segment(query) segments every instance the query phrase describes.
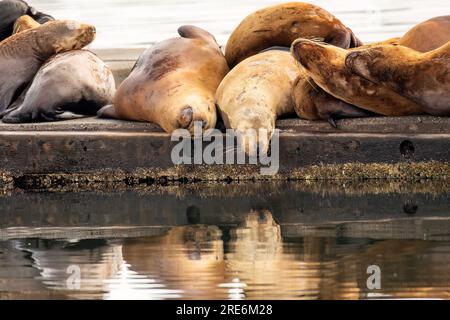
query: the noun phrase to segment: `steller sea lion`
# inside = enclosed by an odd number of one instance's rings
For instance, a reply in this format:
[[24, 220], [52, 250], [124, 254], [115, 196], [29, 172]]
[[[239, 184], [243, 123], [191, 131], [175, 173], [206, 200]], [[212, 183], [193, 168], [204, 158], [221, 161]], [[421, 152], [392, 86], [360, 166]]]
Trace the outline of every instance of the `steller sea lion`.
[[294, 56], [299, 62], [316, 84], [329, 94], [349, 104], [374, 113], [387, 116], [417, 115], [424, 114], [420, 106], [385, 86], [370, 81], [354, 73], [346, 66], [345, 61], [348, 51], [338, 47], [305, 39], [298, 39], [293, 44], [291, 49]]
[[106, 117], [156, 123], [166, 131], [170, 133], [179, 128], [193, 130], [195, 121], [202, 121], [204, 129], [215, 128], [217, 118], [214, 97], [217, 88], [229, 69], [225, 59], [214, 37], [202, 29], [192, 26], [181, 26], [178, 31], [181, 37], [167, 40], [153, 46], [141, 55], [131, 73], [120, 85], [113, 100], [113, 105], [102, 108], [99, 112], [99, 117]]
[[70, 21], [55, 21], [47, 23], [39, 27], [21, 32], [10, 37], [0, 43], [0, 112], [6, 110], [20, 95], [23, 90], [36, 74], [44, 62], [54, 54], [71, 50], [80, 49], [92, 42], [95, 37], [95, 27], [77, 22], [68, 20]]
[[442, 16], [440, 17], [436, 17], [416, 25], [401, 38], [399, 40], [397, 44], [413, 49], [420, 52], [426, 52], [434, 50], [446, 44], [450, 39], [450, 16]]
[[216, 102], [226, 128], [236, 129], [239, 138], [243, 139], [242, 144], [246, 153], [253, 156], [257, 154], [257, 149], [253, 142], [247, 135], [250, 128], [258, 134], [260, 129], [267, 129], [268, 139], [264, 141], [263, 152], [267, 153], [269, 140], [273, 134], [277, 118], [281, 116], [294, 113], [291, 91], [293, 83], [300, 73], [300, 69], [294, 58], [288, 52], [277, 50], [272, 50], [252, 56], [243, 61], [230, 71], [220, 84], [216, 94]]
[[19, 33], [26, 30], [36, 28], [42, 25], [39, 23], [31, 17], [27, 15], [24, 15], [17, 19], [14, 25], [13, 30], [13, 34]]
[[426, 53], [422, 53], [406, 47], [389, 45], [373, 47], [359, 51], [355, 51], [347, 55], [345, 62], [347, 67], [353, 72], [376, 84], [386, 86], [420, 105], [424, 111], [432, 115], [439, 116], [450, 116], [450, 41], [443, 46], [435, 50]]
[[34, 8], [29, 6], [25, 1], [19, 0], [4, 0], [0, 2], [0, 42], [13, 34], [13, 27], [16, 20], [20, 17], [24, 15], [28, 15], [42, 24], [55, 19], [48, 15], [38, 11]]
[[290, 47], [293, 41], [298, 38], [319, 39], [331, 44], [344, 48], [350, 48], [362, 45], [362, 43], [349, 28], [344, 25], [335, 17], [325, 10], [317, 6], [311, 4], [299, 2], [293, 2], [272, 6], [256, 11], [245, 18], [233, 32], [228, 41], [226, 46], [225, 55], [231, 69], [243, 60], [268, 48], [275, 46]]
[[56, 120], [63, 120], [82, 117], [88, 115], [95, 115], [100, 108], [112, 102], [115, 89], [115, 81], [112, 73], [103, 61], [90, 51], [82, 50], [75, 50], [56, 55], [43, 65], [34, 78], [31, 85], [17, 101], [7, 110], [2, 122], [9, 123], [20, 123], [41, 120], [51, 121]]
[[336, 120], [346, 118], [356, 118], [374, 116], [374, 113], [364, 110], [340, 100], [329, 94], [319, 87], [314, 82], [306, 73], [303, 72], [295, 81], [292, 88], [292, 96], [295, 111], [300, 118], [307, 120], [323, 120], [329, 122], [332, 127], [337, 128]]

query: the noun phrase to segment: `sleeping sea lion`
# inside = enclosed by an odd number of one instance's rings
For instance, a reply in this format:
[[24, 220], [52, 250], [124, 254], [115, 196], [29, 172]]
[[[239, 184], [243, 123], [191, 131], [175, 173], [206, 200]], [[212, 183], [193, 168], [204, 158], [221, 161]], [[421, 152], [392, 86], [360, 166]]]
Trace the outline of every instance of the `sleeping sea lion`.
[[450, 16], [442, 16], [440, 17], [436, 17], [421, 23], [415, 26], [400, 39], [397, 44], [413, 49], [420, 52], [426, 52], [434, 50], [446, 44], [450, 39]]
[[202, 121], [204, 129], [215, 128], [217, 118], [214, 97], [217, 88], [229, 69], [225, 59], [214, 37], [202, 29], [192, 26], [181, 26], [178, 31], [181, 37], [171, 39], [158, 43], [147, 50], [141, 55], [131, 73], [118, 88], [113, 101], [113, 105], [102, 108], [99, 112], [99, 116], [130, 120], [156, 123], [166, 131], [170, 133], [179, 128], [193, 130], [195, 121]]
[[299, 2], [291, 2], [273, 6], [256, 11], [245, 18], [233, 32], [228, 41], [226, 46], [225, 55], [231, 69], [243, 60], [268, 48], [275, 46], [290, 47], [293, 41], [298, 38], [319, 39], [325, 42], [344, 48], [350, 48], [362, 45], [361, 41], [357, 39], [353, 32], [330, 13], [319, 7], [311, 4]]
[[92, 42], [95, 37], [95, 27], [77, 22], [68, 20], [70, 21], [57, 21], [49, 22], [39, 27], [21, 32], [10, 37], [0, 43], [0, 113], [5, 110], [19, 97], [23, 90], [33, 78], [46, 60], [55, 54], [58, 53], [82, 48]]
[[30, 87], [8, 110], [3, 119], [4, 123], [19, 123], [43, 120], [48, 121], [72, 119], [96, 114], [101, 107], [112, 102], [115, 90], [115, 81], [112, 73], [103, 61], [90, 51], [82, 50], [76, 50], [56, 55], [43, 65], [34, 78]]
[[315, 83], [325, 91], [335, 97], [349, 104], [368, 111], [382, 115], [389, 116], [416, 115], [423, 114], [422, 108], [414, 102], [404, 97], [385, 86], [374, 83], [354, 73], [346, 66], [345, 61], [348, 51], [338, 47], [305, 39], [297, 39], [292, 46], [292, 53]]
[[294, 58], [288, 52], [277, 50], [271, 50], [253, 56], [243, 61], [230, 71], [219, 86], [216, 95], [216, 102], [226, 128], [236, 129], [245, 151], [250, 155], [255, 156], [258, 150], [254, 144], [255, 142], [247, 136], [249, 128], [258, 134], [260, 129], [267, 129], [268, 139], [263, 139], [263, 152], [267, 153], [269, 141], [273, 134], [275, 127], [275, 123], [278, 117], [294, 113], [291, 89], [294, 81], [300, 73], [300, 69]]
[[423, 111], [432, 115], [439, 116], [450, 116], [450, 41], [443, 46], [430, 52], [422, 53], [403, 46], [395, 46], [389, 45], [373, 47], [359, 51], [355, 51], [347, 55], [345, 62], [346, 66], [354, 73], [376, 84], [386, 86], [420, 105]]

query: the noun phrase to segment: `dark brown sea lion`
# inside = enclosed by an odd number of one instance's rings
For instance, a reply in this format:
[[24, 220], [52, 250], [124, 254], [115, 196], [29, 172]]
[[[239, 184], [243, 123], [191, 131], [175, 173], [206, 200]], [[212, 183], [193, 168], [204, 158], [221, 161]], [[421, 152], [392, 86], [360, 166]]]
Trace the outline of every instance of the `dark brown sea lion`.
[[319, 7], [311, 4], [299, 2], [293, 2], [273, 6], [259, 10], [247, 16], [233, 32], [228, 41], [226, 48], [225, 55], [231, 68], [243, 60], [268, 48], [275, 46], [290, 47], [293, 41], [298, 38], [319, 39], [325, 42], [344, 48], [350, 48], [362, 45], [361, 41], [357, 39], [353, 32], [330, 13]]
[[56, 55], [43, 65], [34, 78], [32, 84], [23, 96], [17, 100], [4, 117], [2, 122], [11, 123], [18, 123], [43, 120], [48, 121], [72, 119], [96, 114], [99, 109], [105, 105], [111, 103], [115, 92], [115, 83], [112, 73], [105, 63], [94, 54], [85, 50], [75, 50]]
[[170, 133], [179, 128], [193, 130], [195, 121], [202, 121], [204, 129], [215, 128], [217, 118], [214, 97], [217, 88], [229, 70], [227, 63], [214, 37], [202, 29], [192, 26], [183, 26], [178, 30], [181, 37], [167, 40], [159, 43], [145, 51], [140, 57], [128, 78], [124, 80], [118, 89], [113, 101], [113, 106], [107, 106], [99, 111], [99, 116], [130, 120], [156, 123], [166, 131]]
[[0, 43], [0, 113], [5, 110], [19, 97], [23, 90], [36, 74], [45, 61], [55, 54], [76, 49], [80, 49], [92, 42], [95, 37], [95, 27], [74, 21], [53, 21], [36, 28], [27, 30], [14, 35], [1, 42]]
[[345, 62], [347, 67], [356, 74], [374, 83], [381, 85], [386, 86], [420, 105], [424, 112], [437, 116], [450, 116], [450, 41], [443, 46], [435, 50], [425, 53], [421, 53], [412, 49], [402, 46], [384, 45], [353, 52], [348, 55]]
[[413, 115], [422, 114], [423, 112], [420, 106], [385, 86], [370, 81], [354, 73], [346, 66], [345, 61], [348, 51], [344, 49], [334, 46], [305, 39], [297, 39], [292, 46], [292, 53], [316, 84], [329, 94], [349, 104], [368, 111], [382, 115], [390, 116]]
[[0, 42], [13, 34], [13, 27], [16, 20], [20, 17], [24, 15], [28, 15], [42, 24], [43, 23], [54, 20], [54, 18], [48, 15], [38, 11], [34, 8], [29, 6], [25, 1], [19, 0], [4, 0], [0, 2]]

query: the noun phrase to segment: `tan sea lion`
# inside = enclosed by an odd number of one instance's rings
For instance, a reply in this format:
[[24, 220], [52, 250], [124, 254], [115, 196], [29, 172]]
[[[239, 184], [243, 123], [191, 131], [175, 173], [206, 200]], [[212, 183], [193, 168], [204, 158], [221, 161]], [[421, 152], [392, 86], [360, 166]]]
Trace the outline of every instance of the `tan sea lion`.
[[93, 41], [95, 34], [95, 27], [74, 21], [53, 21], [36, 28], [21, 32], [10, 37], [0, 43], [0, 113], [5, 110], [19, 97], [23, 90], [32, 79], [45, 61], [54, 54], [76, 49], [80, 49]]
[[14, 25], [13, 30], [13, 34], [15, 34], [26, 30], [35, 28], [40, 26], [41, 24], [36, 21], [31, 17], [27, 15], [24, 15], [17, 19]]
[[[277, 118], [281, 116], [294, 113], [291, 91], [292, 85], [300, 72], [298, 65], [289, 52], [277, 50], [271, 50], [251, 57], [243, 61], [230, 71], [219, 86], [216, 95], [216, 102], [226, 128], [235, 129], [241, 138], [246, 152], [251, 155], [256, 155], [257, 151], [254, 141], [247, 136], [247, 129], [253, 129], [258, 133], [260, 129], [266, 129], [270, 139], [274, 131]], [[267, 152], [269, 144], [265, 144], [263, 152]]]
[[415, 50], [421, 52], [426, 52], [434, 50], [446, 44], [450, 39], [450, 16], [443, 16], [439, 17], [436, 17], [421, 23], [415, 26], [402, 37], [398, 42], [398, 44]]
[[390, 45], [378, 46], [350, 53], [347, 57], [345, 62], [347, 67], [353, 72], [376, 84], [386, 86], [420, 105], [424, 111], [432, 115], [439, 116], [450, 116], [450, 41], [443, 46], [435, 50], [425, 53], [421, 53], [412, 49], [402, 46], [394, 46]]
[[128, 78], [124, 80], [118, 89], [113, 102], [113, 106], [107, 106], [100, 110], [98, 116], [155, 123], [170, 133], [179, 128], [193, 130], [195, 121], [202, 121], [204, 129], [215, 128], [217, 116], [214, 101], [214, 95], [217, 88], [229, 69], [225, 59], [214, 37], [202, 29], [192, 26], [183, 26], [178, 30], [181, 37], [167, 40], [159, 43], [144, 52], [140, 57]]
[[355, 74], [345, 65], [345, 61], [348, 51], [338, 47], [305, 39], [298, 39], [293, 44], [291, 49], [294, 56], [318, 86], [328, 93], [341, 100], [347, 103], [368, 111], [387, 116], [417, 115], [423, 113], [421, 107], [412, 101], [404, 97], [385, 86], [377, 84]]
[[40, 69], [34, 78], [31, 85], [24, 93], [11, 107], [7, 109], [6, 114], [3, 118], [4, 123], [19, 123], [44, 120], [48, 121], [72, 119], [96, 114], [101, 107], [111, 103], [115, 92], [115, 81], [111, 71], [102, 60], [90, 51], [82, 50], [75, 50], [58, 54], [45, 63]]
[[293, 84], [292, 91], [292, 95], [295, 111], [300, 118], [308, 120], [323, 120], [328, 122], [335, 128], [338, 128], [335, 120], [347, 118], [356, 118], [374, 116], [374, 113], [364, 110], [340, 100], [329, 94], [319, 87], [314, 82], [306, 73], [302, 73]]
[[353, 32], [327, 11], [317, 6], [311, 4], [299, 2], [291, 2], [265, 8], [257, 11], [246, 17], [233, 32], [228, 41], [226, 48], [225, 55], [231, 68], [243, 60], [268, 48], [275, 46], [290, 47], [293, 41], [298, 38], [319, 39], [325, 42], [344, 48], [356, 47], [362, 45], [361, 41], [357, 39]]

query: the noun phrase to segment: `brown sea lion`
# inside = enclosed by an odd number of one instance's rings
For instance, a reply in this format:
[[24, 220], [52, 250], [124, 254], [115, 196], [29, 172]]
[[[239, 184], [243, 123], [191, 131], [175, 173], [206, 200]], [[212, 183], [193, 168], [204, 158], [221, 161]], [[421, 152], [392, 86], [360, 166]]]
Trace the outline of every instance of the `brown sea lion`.
[[362, 45], [361, 41], [357, 39], [353, 32], [330, 13], [319, 7], [311, 4], [299, 2], [293, 2], [272, 6], [256, 11], [245, 18], [233, 32], [228, 41], [226, 48], [225, 55], [231, 68], [243, 60], [268, 48], [275, 46], [290, 47], [293, 41], [298, 38], [319, 39], [325, 42], [344, 48], [356, 47]]
[[85, 50], [76, 50], [56, 55], [43, 65], [34, 78], [30, 87], [8, 110], [3, 119], [4, 123], [19, 123], [43, 120], [48, 121], [72, 119], [96, 114], [101, 107], [111, 103], [115, 92], [115, 81], [112, 73], [105, 63], [94, 54]]
[[113, 101], [113, 106], [106, 106], [99, 111], [99, 116], [130, 120], [156, 123], [166, 131], [170, 133], [179, 128], [193, 130], [195, 121], [202, 121], [204, 129], [214, 128], [217, 118], [214, 97], [216, 90], [223, 78], [229, 70], [225, 59], [214, 37], [202, 29], [192, 26], [183, 26], [178, 30], [181, 37], [167, 40], [159, 43], [144, 52], [140, 57], [128, 78], [124, 80], [118, 89]]
[[20, 17], [24, 15], [28, 15], [42, 24], [55, 19], [48, 15], [38, 11], [34, 8], [29, 6], [25, 1], [19, 0], [4, 0], [0, 2], [0, 42], [13, 34], [13, 27], [16, 20]]
[[36, 74], [39, 69], [46, 60], [54, 54], [76, 49], [80, 49], [93, 41], [95, 34], [95, 27], [74, 21], [53, 21], [36, 28], [24, 31], [14, 35], [5, 40], [0, 43], [0, 113], [5, 110], [19, 97], [23, 90]]
[[295, 81], [292, 88], [292, 96], [295, 111], [300, 118], [307, 120], [323, 120], [328, 122], [335, 128], [338, 128], [335, 120], [347, 118], [356, 118], [374, 116], [374, 113], [364, 110], [340, 100], [329, 94], [316, 85], [312, 79], [305, 73], [302, 73]]
[[269, 146], [268, 142], [274, 133], [276, 119], [281, 116], [294, 113], [291, 89], [294, 81], [300, 73], [300, 68], [288, 51], [272, 50], [252, 56], [243, 61], [230, 71], [220, 84], [216, 94], [216, 103], [226, 127], [235, 129], [242, 141], [245, 151], [254, 157], [257, 152], [255, 135], [250, 139], [248, 130], [252, 128], [257, 134], [261, 128], [267, 130], [268, 138], [264, 143], [263, 152], [267, 152]]
[[400, 39], [397, 44], [413, 49], [420, 52], [426, 52], [434, 50], [446, 44], [450, 39], [450, 16], [442, 16], [440, 17], [436, 17], [421, 23], [415, 26]]
[[316, 84], [328, 93], [341, 100], [347, 103], [368, 111], [387, 116], [417, 115], [423, 113], [421, 107], [412, 101], [402, 96], [385, 86], [377, 84], [355, 74], [346, 66], [345, 61], [348, 51], [344, 49], [334, 46], [305, 39], [297, 39], [292, 46], [292, 53]]
[[450, 41], [443, 46], [435, 50], [425, 53], [421, 53], [412, 49], [402, 46], [384, 45], [386, 46], [377, 46], [348, 54], [345, 62], [347, 67], [356, 74], [374, 83], [381, 85], [386, 86], [420, 105], [424, 112], [437, 116], [450, 116]]
[[15, 34], [26, 30], [35, 28], [40, 26], [41, 24], [39, 23], [31, 17], [27, 15], [24, 15], [17, 19], [14, 25], [13, 30], [13, 34]]

